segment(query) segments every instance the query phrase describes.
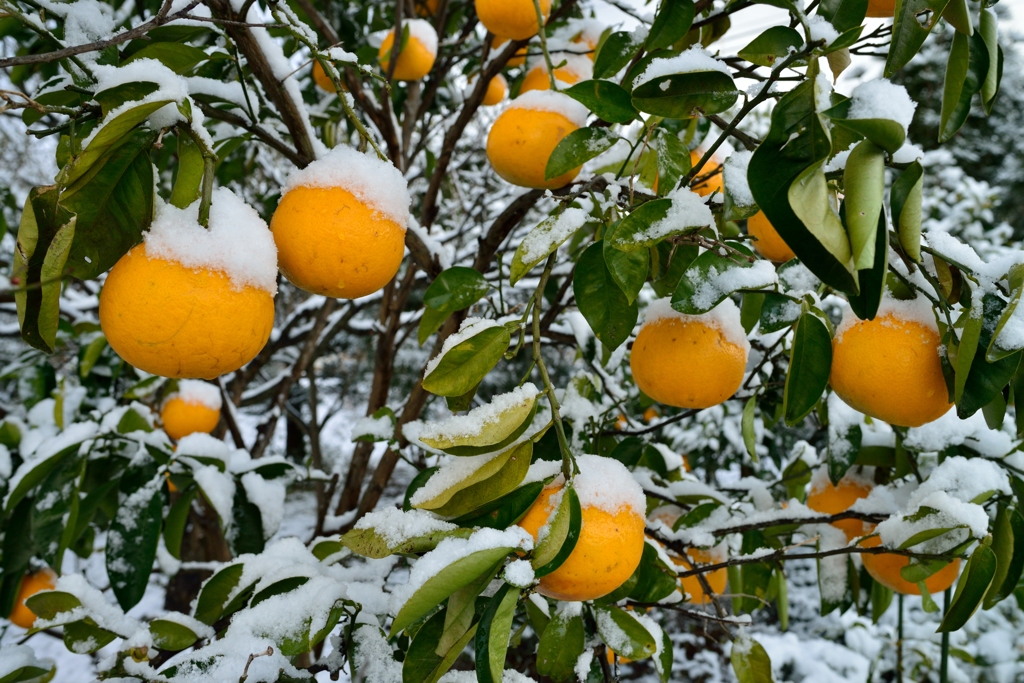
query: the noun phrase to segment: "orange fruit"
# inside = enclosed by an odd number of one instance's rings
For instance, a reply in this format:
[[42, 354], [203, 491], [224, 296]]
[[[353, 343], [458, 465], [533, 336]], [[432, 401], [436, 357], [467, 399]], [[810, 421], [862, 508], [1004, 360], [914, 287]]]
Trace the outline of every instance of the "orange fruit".
[[763, 256], [771, 261], [778, 263], [784, 263], [794, 258], [795, 254], [777, 232], [762, 211], [758, 212], [747, 220], [748, 233], [756, 239], [752, 243], [755, 249]]
[[657, 402], [675, 407], [703, 409], [722, 403], [739, 389], [745, 371], [748, 346], [739, 321], [739, 312], [728, 298], [710, 312], [699, 316], [685, 316], [672, 310], [667, 299], [651, 305], [648, 310], [648, 318], [641, 328], [632, 347], [630, 362], [633, 377], [640, 390]]
[[[833, 356], [830, 379], [831, 387], [848, 405], [861, 412], [894, 425], [909, 427], [917, 427], [937, 419], [946, 413], [951, 406], [939, 356], [940, 338], [933, 325], [909, 319], [896, 311], [881, 313], [872, 321], [860, 321], [848, 310], [833, 342]], [[847, 326], [847, 320], [855, 321]]]
[[508, 91], [508, 85], [506, 79], [501, 74], [497, 74], [488, 84], [482, 103], [485, 106], [490, 106], [497, 105], [505, 99]]
[[[700, 564], [716, 564], [725, 560], [721, 553], [711, 549], [707, 550], [694, 548], [687, 548], [686, 553], [689, 559], [678, 557], [673, 557], [673, 562], [688, 571], [694, 568], [690, 561]], [[689, 595], [689, 602], [693, 603], [702, 604], [710, 601], [697, 575], [692, 575], [680, 578], [682, 590]], [[721, 568], [703, 574], [715, 596], [723, 593], [726, 587], [728, 575], [727, 569]]]
[[[714, 175], [701, 181], [696, 185], [691, 184], [691, 189], [701, 196], [706, 196], [711, 194], [716, 191], [722, 192], [722, 179], [721, 164], [716, 157], [712, 157], [701, 169], [697, 177], [707, 176], [710, 173], [717, 171]], [[703, 157], [703, 152], [696, 150], [690, 151], [691, 167], [695, 166]]]
[[[820, 478], [816, 477], [812, 482], [811, 490], [807, 498], [807, 507], [822, 514], [833, 515], [846, 511], [858, 500], [867, 496], [870, 492], [872, 487], [867, 483], [852, 477], [847, 476], [840, 480], [839, 485], [833, 485], [826, 475]], [[848, 540], [861, 536], [866, 533], [863, 522], [856, 519], [844, 519], [832, 523], [833, 526], [844, 531]]]
[[[506, 67], [518, 67], [523, 65], [526, 61], [527, 47], [523, 46], [513, 54], [515, 55], [506, 62]], [[499, 52], [504, 44], [508, 42], [509, 38], [496, 37], [492, 44], [492, 52]]]
[[173, 439], [177, 441], [190, 434], [197, 433], [211, 433], [217, 426], [220, 419], [220, 406], [216, 407], [200, 400], [196, 397], [185, 393], [174, 393], [164, 403], [161, 410], [161, 420], [165, 432]]
[[645, 411], [643, 415], [644, 421], [649, 423], [657, 419], [660, 415], [658, 411], [654, 406], [649, 406]]
[[586, 111], [580, 115], [576, 102], [565, 95], [550, 91], [536, 91], [526, 96], [518, 98], [498, 117], [489, 133], [486, 148], [488, 160], [498, 175], [513, 185], [538, 189], [554, 189], [562, 187], [572, 181], [580, 171], [576, 168], [549, 180], [545, 178], [545, 168], [553, 150], [564, 137], [585, 124]]
[[109, 273], [100, 295], [99, 316], [104, 335], [115, 352], [128, 363], [148, 373], [174, 378], [198, 378], [211, 379], [238, 369], [255, 357], [267, 342], [273, 326], [274, 314], [273, 294], [264, 289], [249, 285], [237, 287], [224, 271], [188, 267], [175, 261], [149, 257], [145, 243], [133, 248], [118, 261]]
[[325, 157], [306, 167], [292, 178], [271, 220], [271, 229], [277, 246], [280, 271], [294, 284], [309, 292], [335, 297], [352, 299], [368, 295], [384, 287], [398, 272], [404, 253], [405, 224], [408, 219], [408, 195], [402, 175], [391, 165], [340, 145]]
[[332, 93], [336, 92], [334, 84], [318, 61], [314, 60], [312, 70], [312, 77], [316, 85], [321, 89], [327, 92]]
[[876, 18], [890, 18], [894, 16], [895, 10], [895, 0], [868, 0], [867, 11], [866, 16]]
[[[878, 554], [860, 553], [865, 568], [874, 580], [898, 593], [921, 595], [918, 585], [901, 578], [901, 569], [909, 565], [910, 557], [888, 553]], [[923, 582], [931, 596], [942, 592], [953, 585], [959, 575], [960, 559], [954, 560]], [[865, 547], [877, 547], [881, 545], [880, 537], [875, 536], [866, 539], [859, 544]]]
[[[432, 68], [436, 57], [437, 45], [437, 38], [433, 28], [429, 23], [421, 19], [414, 19], [404, 23], [410, 30], [409, 37], [399, 54], [392, 78], [399, 81], [416, 81], [426, 76]], [[387, 73], [390, 64], [391, 52], [394, 41], [394, 29], [384, 39], [378, 51], [378, 60], [383, 71]]]
[[[540, 579], [538, 592], [553, 599], [569, 601], [588, 601], [604, 596], [616, 589], [631, 576], [639, 564], [644, 548], [645, 520], [642, 514], [631, 506], [620, 507], [614, 513], [590, 503], [581, 495], [582, 524], [580, 534], [575, 547], [563, 564], [553, 572]], [[540, 531], [548, 522], [555, 509], [556, 496], [563, 488], [562, 483], [545, 489], [518, 524], [536, 539]], [[581, 469], [585, 467], [587, 460], [585, 456], [577, 459]], [[620, 465], [623, 477], [631, 477], [625, 467]]]
[[22, 580], [13, 610], [7, 619], [23, 629], [30, 629], [36, 621], [36, 615], [25, 605], [25, 601], [30, 597], [40, 592], [54, 589], [58, 575], [48, 568], [25, 575]]
[[439, 6], [439, 0], [423, 0], [421, 1], [417, 0], [415, 6], [415, 10], [418, 16], [426, 18], [435, 15]]
[[576, 24], [579, 28], [569, 41], [580, 47], [584, 47], [588, 50], [585, 56], [592, 61], [595, 59], [595, 51], [604, 29], [604, 25], [595, 20], [582, 20]]
[[[520, 86], [519, 93], [521, 95], [532, 90], [549, 90], [551, 85], [546, 64], [542, 60], [529, 68]], [[565, 60], [566, 64], [555, 68], [555, 76], [556, 80], [567, 85], [572, 85], [588, 77], [589, 68], [582, 68], [578, 62], [579, 57], [573, 56], [573, 58]], [[552, 60], [556, 64], [563, 60], [556, 55]]]
[[[475, 6], [478, 18], [489, 31], [497, 36], [519, 40], [524, 40], [537, 34], [539, 28], [536, 11], [533, 0], [475, 0]], [[551, 6], [551, 0], [539, 0], [541, 13], [546, 22]]]

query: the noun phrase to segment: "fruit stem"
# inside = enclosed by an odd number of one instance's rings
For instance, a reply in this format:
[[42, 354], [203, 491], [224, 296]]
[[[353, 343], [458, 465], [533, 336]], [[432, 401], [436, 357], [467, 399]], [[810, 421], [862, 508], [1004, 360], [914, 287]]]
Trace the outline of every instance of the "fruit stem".
[[208, 227], [215, 171], [216, 157], [208, 154], [204, 148], [204, 170], [201, 199], [198, 222], [205, 228]]
[[[939, 683], [948, 683], [948, 677], [949, 640], [949, 631], [943, 631], [941, 639], [940, 674]], [[944, 592], [944, 599], [943, 614], [945, 615], [949, 609], [951, 594], [951, 589], [947, 588]]]
[[578, 472], [578, 467], [571, 453], [559, 411], [559, 406], [549, 374], [541, 354], [540, 315], [542, 297], [554, 265], [557, 253], [552, 253], [549, 257], [534, 296], [534, 302], [532, 328], [533, 358], [541, 373], [552, 414], [552, 419], [556, 433], [562, 457], [562, 472], [567, 482]]
[[536, 15], [538, 24], [538, 37], [547, 68], [550, 85], [551, 90], [556, 91], [558, 90], [554, 67], [547, 46], [545, 28], [545, 22], [539, 0], [533, 0]]

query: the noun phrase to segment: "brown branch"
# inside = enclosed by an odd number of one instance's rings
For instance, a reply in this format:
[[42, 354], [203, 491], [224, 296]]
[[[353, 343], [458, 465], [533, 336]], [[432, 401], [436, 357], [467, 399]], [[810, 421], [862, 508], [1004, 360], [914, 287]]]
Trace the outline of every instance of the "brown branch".
[[230, 111], [218, 108], [199, 100], [195, 100], [205, 115], [210, 118], [232, 124], [250, 132], [260, 141], [264, 143], [287, 158], [294, 164], [301, 167], [309, 163], [300, 154], [277, 138], [260, 125], [253, 123]]

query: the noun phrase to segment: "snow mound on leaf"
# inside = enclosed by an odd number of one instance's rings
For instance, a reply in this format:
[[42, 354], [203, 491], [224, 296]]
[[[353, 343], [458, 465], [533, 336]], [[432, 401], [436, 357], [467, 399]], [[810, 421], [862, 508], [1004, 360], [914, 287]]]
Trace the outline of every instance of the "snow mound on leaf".
[[389, 507], [368, 514], [361, 518], [355, 525], [354, 529], [372, 529], [391, 547], [398, 545], [408, 540], [436, 532], [452, 531], [458, 527], [454, 524], [445, 521], [426, 511], [415, 509], [405, 511], [396, 507]]
[[326, 155], [303, 168], [292, 173], [287, 180], [283, 189], [284, 194], [298, 187], [323, 188], [340, 188], [349, 192], [361, 201], [404, 228], [408, 224], [410, 216], [409, 210], [410, 200], [407, 183], [399, 170], [389, 163], [346, 146], [337, 146]]
[[521, 95], [510, 103], [509, 109], [519, 109], [548, 112], [561, 115], [578, 127], [585, 127], [589, 111], [584, 105], [572, 98], [559, 92], [548, 90], [532, 90]]
[[208, 228], [204, 228], [198, 223], [199, 200], [182, 210], [169, 204], [161, 206], [144, 239], [145, 251], [149, 257], [172, 261], [193, 269], [206, 269], [224, 273], [235, 288], [253, 287], [262, 289], [273, 295], [277, 292], [277, 248], [266, 223], [252, 207], [228, 189], [221, 188], [213, 191]]
[[469, 317], [464, 320], [458, 332], [449, 336], [445, 341], [439, 353], [426, 364], [423, 376], [425, 377], [431, 374], [436, 368], [443, 358], [451, 349], [475, 335], [487, 329], [502, 326], [497, 320]]
[[728, 65], [714, 57], [709, 52], [698, 45], [694, 45], [689, 49], [673, 57], [654, 59], [634, 83], [634, 89], [648, 82], [664, 76], [695, 72], [717, 71], [731, 76]]
[[909, 96], [904, 86], [895, 84], [886, 79], [877, 79], [862, 83], [853, 90], [849, 115], [850, 119], [886, 119], [896, 121], [906, 130], [912, 121], [917, 106]]
[[698, 315], [690, 315], [679, 312], [672, 308], [670, 298], [666, 297], [654, 301], [646, 308], [643, 326], [663, 320], [679, 320], [685, 322], [697, 322], [719, 330], [728, 341], [743, 348], [745, 352], [749, 352], [750, 346], [741, 322], [739, 309], [730, 298], [726, 298], [714, 308], [706, 313]]
[[175, 397], [186, 403], [200, 405], [218, 411], [222, 408], [222, 398], [218, 387], [210, 383], [199, 380], [186, 380], [178, 380], [178, 390], [167, 398], [167, 402]]
[[456, 415], [433, 424], [419, 422], [409, 423], [403, 430], [407, 438], [424, 439], [453, 439], [478, 435], [489, 425], [498, 422], [501, 414], [514, 407], [536, 398], [540, 392], [533, 383], [527, 383], [508, 392], [494, 397], [489, 403], [474, 408], [464, 415]]

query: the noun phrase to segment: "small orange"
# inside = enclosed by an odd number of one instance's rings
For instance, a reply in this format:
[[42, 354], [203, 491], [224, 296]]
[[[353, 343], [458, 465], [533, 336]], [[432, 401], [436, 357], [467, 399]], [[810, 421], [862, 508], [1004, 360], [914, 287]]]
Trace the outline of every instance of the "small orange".
[[25, 575], [22, 580], [13, 610], [8, 618], [14, 624], [24, 629], [30, 629], [36, 621], [36, 615], [25, 605], [25, 601], [32, 596], [40, 592], [54, 589], [58, 575], [48, 568]]
[[498, 104], [504, 100], [508, 91], [508, 85], [506, 79], [500, 74], [498, 74], [490, 80], [487, 86], [486, 92], [482, 102], [483, 106], [493, 106]]
[[217, 426], [220, 419], [220, 406], [216, 407], [187, 394], [177, 393], [171, 395], [164, 403], [161, 410], [161, 420], [165, 432], [176, 441], [194, 433], [211, 433]]
[[[517, 50], [514, 54], [506, 63], [506, 67], [517, 67], [521, 66], [525, 63], [527, 54], [527, 47], [524, 46]], [[492, 44], [492, 51], [496, 53], [500, 51], [503, 45], [508, 42], [509, 38], [496, 37]]]
[[[711, 194], [716, 191], [722, 192], [722, 179], [721, 164], [714, 155], [701, 169], [698, 178], [706, 176], [710, 173], [715, 172], [715, 174], [701, 181], [695, 185], [691, 184], [691, 189], [701, 196], [706, 196]], [[690, 151], [691, 167], [695, 166], [703, 157], [703, 153], [698, 150]]]
[[[399, 54], [392, 77], [399, 81], [414, 81], [422, 79], [430, 72], [436, 59], [437, 37], [433, 28], [426, 20], [414, 19], [404, 23], [410, 30], [409, 37]], [[386, 74], [390, 65], [391, 51], [394, 41], [394, 29], [384, 39], [378, 51], [378, 61]]]
[[784, 263], [794, 258], [795, 254], [778, 233], [761, 210], [747, 220], [748, 233], [756, 239], [752, 243], [755, 249], [763, 256], [771, 261], [778, 263]]
[[[542, 60], [529, 68], [520, 86], [519, 93], [521, 95], [532, 90], [549, 90], [551, 85], [547, 67]], [[567, 61], [565, 65], [556, 67], [554, 72], [556, 80], [567, 85], [573, 85], [588, 77], [589, 66], [581, 69], [578, 56]], [[556, 63], [562, 61], [556, 56], [552, 61]]]
[[883, 312], [871, 321], [859, 320], [848, 310], [834, 340], [830, 382], [833, 389], [848, 405], [863, 413], [897, 426], [916, 427], [934, 421], [946, 413], [951, 406], [939, 356], [940, 338], [934, 327], [904, 317], [897, 311]]
[[[835, 485], [826, 477], [816, 477], [812, 484], [810, 492], [807, 498], [807, 507], [823, 514], [832, 515], [847, 511], [857, 500], [867, 496], [870, 492], [872, 487], [866, 482], [847, 476], [840, 480], [839, 484]], [[844, 531], [848, 540], [866, 534], [863, 521], [855, 519], [845, 519], [833, 522], [832, 526]]]
[[[519, 40], [524, 40], [537, 34], [539, 28], [534, 0], [475, 0], [475, 6], [478, 19], [489, 31], [497, 36]], [[551, 0], [540, 0], [539, 5], [545, 22], [550, 12]]]
[[643, 419], [648, 423], [652, 422], [660, 417], [660, 412], [653, 406], [649, 406], [645, 411], [643, 415]]
[[[689, 559], [678, 557], [673, 557], [673, 562], [687, 571], [694, 569], [691, 561], [700, 564], [716, 564], [722, 562], [724, 558], [720, 552], [716, 552], [714, 549], [706, 550], [694, 548], [687, 548], [686, 553]], [[698, 604], [702, 604], [710, 601], [697, 575], [681, 577], [681, 590], [689, 595], [689, 602]], [[727, 583], [728, 573], [726, 567], [703, 573], [714, 595], [718, 595], [724, 592]]]
[[[702, 409], [722, 403], [739, 389], [745, 372], [747, 352], [744, 336], [740, 342], [736, 330], [741, 334], [738, 308], [727, 298], [714, 311], [698, 316], [684, 316], [673, 311], [666, 300], [651, 305], [648, 312], [648, 320], [641, 328], [632, 347], [630, 365], [634, 379], [640, 390], [659, 403], [681, 408]], [[726, 322], [722, 318], [736, 318]]]
[[434, 16], [438, 10], [439, 4], [439, 0], [418, 0], [415, 4], [415, 10], [417, 15], [424, 18]]
[[[489, 132], [486, 151], [488, 159], [497, 174], [511, 184], [536, 189], [557, 189], [571, 182], [579, 172], [578, 167], [552, 179], [545, 179], [545, 168], [553, 150], [564, 137], [581, 126], [580, 120], [585, 121], [585, 111], [581, 117], [574, 113], [577, 103], [566, 95], [550, 91], [535, 91], [514, 101], [497, 119]], [[567, 119], [566, 113], [571, 113], [576, 120]]]
[[312, 77], [316, 85], [323, 91], [331, 93], [335, 93], [336, 91], [334, 83], [327, 74], [319, 62], [314, 59], [312, 71]]
[[[901, 578], [901, 569], [909, 565], [910, 557], [888, 553], [878, 554], [862, 553], [861, 557], [865, 568], [874, 580], [897, 593], [917, 595], [922, 594], [918, 585]], [[930, 594], [934, 595], [942, 592], [953, 585], [959, 575], [960, 559], [955, 559], [923, 582]], [[866, 539], [859, 544], [865, 547], [877, 547], [881, 545], [880, 537], [875, 536]]]
[[890, 18], [894, 16], [895, 10], [895, 4], [896, 0], [868, 0], [866, 16], [876, 18]]

